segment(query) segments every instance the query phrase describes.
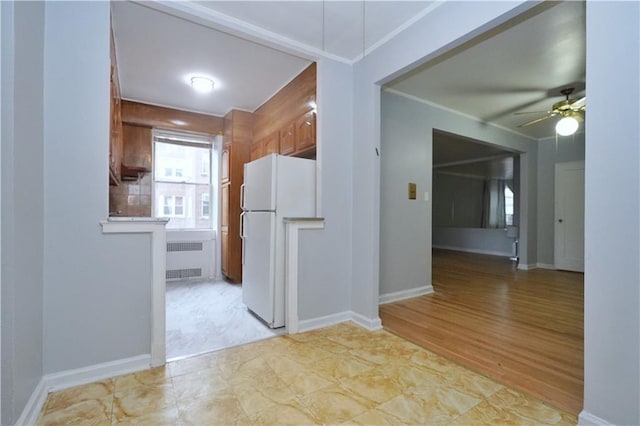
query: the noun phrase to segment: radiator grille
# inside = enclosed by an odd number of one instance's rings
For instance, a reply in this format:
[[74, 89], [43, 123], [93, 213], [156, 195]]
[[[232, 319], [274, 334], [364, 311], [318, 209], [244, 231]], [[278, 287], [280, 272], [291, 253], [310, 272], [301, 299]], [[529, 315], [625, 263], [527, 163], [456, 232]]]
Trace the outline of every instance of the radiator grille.
[[195, 277], [202, 277], [202, 268], [191, 268], [189, 269], [184, 269], [166, 270], [166, 279], [181, 279]]
[[167, 252], [193, 251], [203, 251], [203, 242], [167, 242]]

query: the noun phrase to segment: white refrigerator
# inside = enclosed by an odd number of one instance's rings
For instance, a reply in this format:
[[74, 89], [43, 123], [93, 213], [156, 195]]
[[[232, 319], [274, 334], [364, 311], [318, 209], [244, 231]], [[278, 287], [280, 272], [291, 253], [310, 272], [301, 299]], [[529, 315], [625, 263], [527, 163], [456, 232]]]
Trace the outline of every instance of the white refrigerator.
[[316, 164], [313, 160], [271, 154], [246, 164], [244, 168], [244, 183], [241, 188], [241, 236], [243, 240], [243, 272], [242, 291], [244, 304], [273, 329], [285, 326], [285, 278], [284, 217], [315, 217], [316, 183]]

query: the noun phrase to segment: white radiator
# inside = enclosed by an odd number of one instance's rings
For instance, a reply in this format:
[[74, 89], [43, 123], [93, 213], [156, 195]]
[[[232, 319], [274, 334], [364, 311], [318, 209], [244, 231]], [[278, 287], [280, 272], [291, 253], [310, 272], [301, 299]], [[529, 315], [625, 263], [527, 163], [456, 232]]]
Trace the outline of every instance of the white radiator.
[[175, 231], [167, 230], [166, 278], [168, 280], [201, 279], [213, 279], [215, 275], [215, 235], [213, 231]]

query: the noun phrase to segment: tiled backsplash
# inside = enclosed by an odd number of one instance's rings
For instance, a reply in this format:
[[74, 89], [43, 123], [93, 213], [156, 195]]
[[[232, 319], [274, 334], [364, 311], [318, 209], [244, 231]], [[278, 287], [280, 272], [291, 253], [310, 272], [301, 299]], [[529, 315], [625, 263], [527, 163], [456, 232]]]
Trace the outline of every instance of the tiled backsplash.
[[118, 186], [110, 186], [109, 189], [110, 194], [109, 199], [109, 211], [111, 215], [130, 217], [148, 217], [152, 216], [151, 207], [152, 203], [151, 198], [151, 188], [152, 182], [150, 173], [145, 173], [138, 181], [121, 181]]

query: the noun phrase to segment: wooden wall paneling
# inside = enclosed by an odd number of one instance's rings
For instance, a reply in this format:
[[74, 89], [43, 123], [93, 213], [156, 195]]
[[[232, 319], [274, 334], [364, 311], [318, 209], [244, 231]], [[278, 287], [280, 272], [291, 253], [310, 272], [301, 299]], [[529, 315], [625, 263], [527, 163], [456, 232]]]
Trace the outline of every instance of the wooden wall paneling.
[[152, 105], [132, 101], [122, 100], [122, 118], [123, 122], [135, 125], [147, 127], [174, 130], [190, 131], [214, 135], [222, 132], [224, 127], [224, 121], [222, 117], [180, 110]]
[[252, 113], [238, 110], [233, 110], [224, 117], [224, 131], [225, 139], [223, 144], [229, 148], [229, 175], [228, 222], [226, 247], [222, 251], [223, 262], [226, 268], [225, 276], [233, 282], [242, 282], [242, 241], [240, 237], [240, 216], [241, 212], [240, 201], [240, 188], [243, 182], [244, 164], [250, 161], [252, 141]]
[[261, 140], [278, 131], [282, 131], [294, 120], [313, 108], [316, 98], [316, 65], [314, 62], [283, 88], [254, 112], [253, 133], [255, 140]]

